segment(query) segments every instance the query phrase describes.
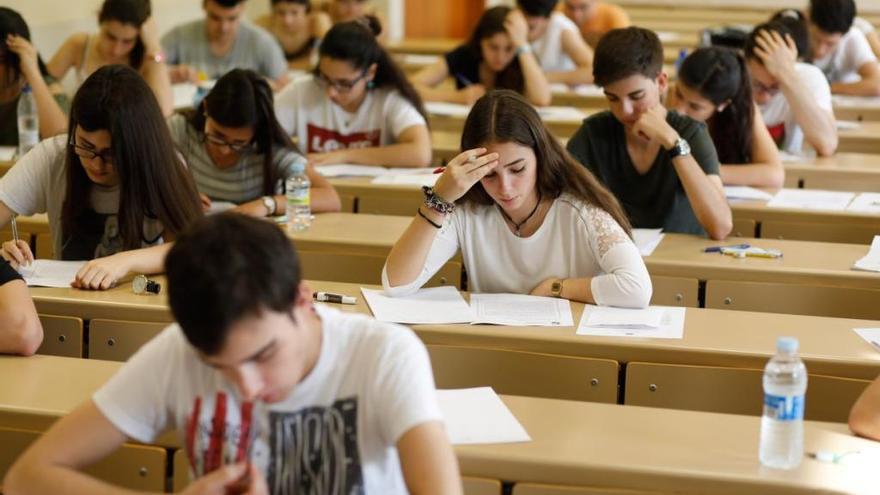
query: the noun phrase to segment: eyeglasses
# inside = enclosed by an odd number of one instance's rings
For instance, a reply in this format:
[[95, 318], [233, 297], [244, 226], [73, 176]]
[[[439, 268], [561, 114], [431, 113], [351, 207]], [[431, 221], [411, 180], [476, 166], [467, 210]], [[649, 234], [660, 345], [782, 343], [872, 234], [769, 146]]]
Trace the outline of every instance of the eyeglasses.
[[754, 92], [761, 92], [773, 96], [780, 92], [780, 88], [777, 86], [768, 86], [752, 78], [751, 83]]
[[209, 133], [205, 133], [204, 136], [205, 141], [218, 146], [225, 146], [234, 152], [239, 153], [250, 151], [253, 146], [253, 141], [245, 143], [237, 142], [231, 142], [217, 135]]
[[111, 148], [108, 148], [98, 151], [76, 144], [75, 139], [72, 137], [68, 144], [78, 157], [90, 160], [99, 157], [100, 157], [104, 164], [112, 164], [113, 160], [113, 152]]
[[318, 70], [316, 69], [313, 74], [316, 82], [323, 88], [331, 87], [340, 93], [347, 93], [351, 91], [357, 83], [366, 77], [367, 71], [362, 72], [360, 76], [352, 80], [332, 80]]

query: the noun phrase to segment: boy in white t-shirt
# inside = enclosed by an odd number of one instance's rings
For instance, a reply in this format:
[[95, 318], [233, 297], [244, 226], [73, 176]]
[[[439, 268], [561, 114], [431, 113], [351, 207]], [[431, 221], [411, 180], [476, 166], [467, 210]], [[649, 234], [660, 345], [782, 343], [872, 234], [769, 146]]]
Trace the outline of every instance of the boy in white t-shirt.
[[812, 62], [823, 71], [831, 85], [832, 93], [865, 96], [880, 96], [880, 66], [864, 33], [853, 25], [856, 12], [855, 0], [810, 0], [809, 9], [807, 14]]
[[581, 36], [577, 25], [562, 13], [556, 11], [558, 0], [517, 0], [517, 7], [524, 13], [529, 29], [528, 38], [530, 45], [549, 83], [560, 83], [572, 85], [587, 84], [592, 82], [592, 67], [593, 51]]
[[804, 139], [814, 148], [819, 155], [826, 156], [833, 154], [839, 144], [829, 85], [821, 71], [814, 66], [797, 61], [798, 54], [792, 34], [786, 25], [778, 21], [772, 21], [756, 27], [749, 36], [744, 47], [748, 68], [751, 75], [754, 101], [759, 105], [764, 120], [774, 140], [781, 149], [793, 153], [801, 152]]
[[272, 224], [235, 213], [206, 217], [179, 238], [166, 259], [170, 307], [177, 321], [137, 352], [88, 402], [57, 423], [24, 454], [5, 478], [5, 493], [125, 493], [76, 471], [109, 454], [128, 439], [149, 442], [166, 429], [176, 429], [196, 475], [185, 493], [223, 493], [228, 488], [247, 485], [246, 493], [329, 493], [333, 494], [462, 493], [457, 464], [443, 428], [426, 349], [410, 329], [313, 304], [310, 288], [300, 278], [299, 260], [283, 232]]

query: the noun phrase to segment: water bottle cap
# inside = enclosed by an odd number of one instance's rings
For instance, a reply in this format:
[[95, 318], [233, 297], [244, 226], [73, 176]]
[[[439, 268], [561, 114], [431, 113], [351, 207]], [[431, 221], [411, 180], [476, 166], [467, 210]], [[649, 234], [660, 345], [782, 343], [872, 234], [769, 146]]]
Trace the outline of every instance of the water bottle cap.
[[792, 353], [797, 352], [799, 345], [799, 341], [794, 337], [779, 337], [777, 341], [777, 351], [781, 352]]
[[305, 172], [306, 162], [304, 161], [295, 161], [292, 166], [292, 170], [294, 174], [302, 174]]
[[30, 93], [32, 92], [32, 88], [28, 84], [24, 85], [22, 89], [22, 93]]

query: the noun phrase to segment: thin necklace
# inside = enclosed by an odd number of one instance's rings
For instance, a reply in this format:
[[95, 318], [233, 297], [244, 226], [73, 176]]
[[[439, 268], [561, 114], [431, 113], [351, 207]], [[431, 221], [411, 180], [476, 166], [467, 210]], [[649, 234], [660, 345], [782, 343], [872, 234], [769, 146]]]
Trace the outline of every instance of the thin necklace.
[[525, 224], [533, 217], [537, 210], [541, 202], [542, 198], [539, 192], [537, 201], [535, 206], [528, 216], [522, 221], [518, 223], [513, 220], [499, 205], [499, 208], [502, 214], [510, 223], [514, 225], [514, 233], [517, 237], [521, 237], [521, 233], [520, 228]]

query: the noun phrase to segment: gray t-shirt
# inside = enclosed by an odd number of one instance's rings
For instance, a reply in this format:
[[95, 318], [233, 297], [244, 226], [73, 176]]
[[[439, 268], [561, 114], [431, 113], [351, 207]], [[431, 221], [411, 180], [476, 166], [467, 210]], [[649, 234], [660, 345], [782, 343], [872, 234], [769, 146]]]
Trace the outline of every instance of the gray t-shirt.
[[[92, 184], [89, 205], [77, 220], [77, 231], [63, 235], [61, 225], [61, 218], [67, 183], [65, 162], [67, 133], [43, 141], [24, 156], [0, 180], [0, 200], [14, 212], [21, 215], [48, 214], [50, 232], [52, 237], [55, 259], [84, 260], [111, 255], [123, 250], [123, 243], [119, 234], [117, 214], [120, 200], [120, 186], [106, 187]], [[141, 246], [145, 247], [162, 243], [163, 226], [158, 220], [145, 218]]]
[[[227, 201], [239, 204], [254, 200], [264, 195], [263, 188], [263, 154], [252, 152], [243, 155], [236, 164], [231, 167], [223, 169], [217, 167], [210, 158], [200, 134], [187, 121], [183, 115], [176, 114], [167, 119], [172, 137], [194, 178], [199, 191], [213, 200]], [[305, 167], [305, 158], [294, 150], [287, 148], [275, 149], [273, 161], [275, 173], [279, 180], [274, 190], [275, 194], [283, 194], [283, 181], [293, 176], [295, 164], [299, 162]]]
[[276, 79], [287, 71], [287, 64], [280, 46], [270, 34], [261, 28], [245, 22], [240, 23], [236, 38], [230, 51], [224, 56], [219, 57], [212, 54], [206, 32], [205, 21], [201, 19], [179, 26], [170, 31], [162, 38], [161, 43], [169, 65], [186, 64], [204, 72], [209, 79], [217, 79], [233, 68], [250, 69], [270, 79]]

